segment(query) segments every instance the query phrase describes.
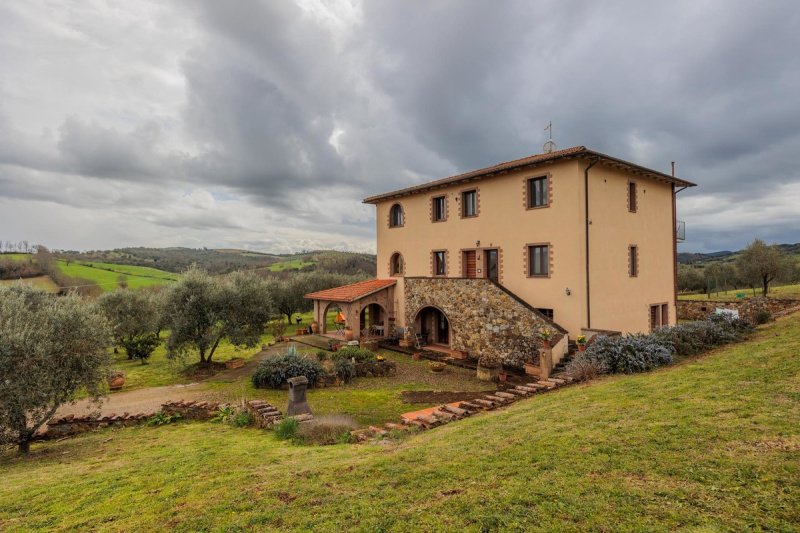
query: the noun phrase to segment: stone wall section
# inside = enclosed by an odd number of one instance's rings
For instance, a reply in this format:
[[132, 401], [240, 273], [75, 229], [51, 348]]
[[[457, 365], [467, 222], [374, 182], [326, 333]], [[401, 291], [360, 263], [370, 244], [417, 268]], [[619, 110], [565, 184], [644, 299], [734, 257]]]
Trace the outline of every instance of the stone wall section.
[[762, 310], [768, 310], [774, 317], [797, 310], [800, 311], [800, 300], [794, 299], [778, 299], [758, 297], [737, 301], [693, 300], [677, 300], [677, 318], [683, 320], [703, 320], [715, 313], [717, 308], [738, 310], [740, 318], [753, 321], [756, 313]]
[[407, 338], [412, 340], [416, 327], [415, 320], [419, 311], [428, 306], [438, 308], [448, 318], [450, 329], [450, 348], [466, 352], [470, 358], [478, 358], [485, 354], [503, 359], [507, 356], [497, 348], [505, 338], [518, 335], [538, 338], [542, 329], [553, 328], [552, 323], [486, 279], [446, 278], [406, 278], [404, 294], [406, 314]]

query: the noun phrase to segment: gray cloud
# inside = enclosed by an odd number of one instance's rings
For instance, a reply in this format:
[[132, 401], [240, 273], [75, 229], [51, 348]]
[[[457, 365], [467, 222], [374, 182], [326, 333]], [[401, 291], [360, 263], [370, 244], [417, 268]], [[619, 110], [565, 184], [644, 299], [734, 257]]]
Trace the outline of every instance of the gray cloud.
[[[265, 250], [331, 246], [366, 250], [373, 245], [374, 220], [371, 209], [358, 203], [367, 195], [538, 152], [546, 136], [541, 128], [552, 119], [560, 147], [580, 144], [665, 171], [677, 160], [679, 175], [702, 185], [681, 195], [680, 216], [687, 220], [690, 240], [684, 249], [736, 248], [758, 235], [773, 240], [798, 242], [800, 178], [793, 156], [799, 150], [800, 38], [800, 6], [785, 0], [758, 6], [745, 2], [524, 2], [440, 1], [423, 5], [405, 2], [247, 2], [232, 6], [208, 2], [87, 4], [78, 10], [47, 10], [36, 2], [0, 7], [0, 56], [12, 58], [0, 64], [0, 200], [22, 204], [43, 222], [17, 228], [12, 238], [44, 239], [22, 232], [40, 232], [58, 246], [70, 228], [47, 217], [54, 204], [86, 221], [106, 221], [108, 208], [124, 214], [132, 229], [114, 234], [114, 245], [162, 243], [196, 245], [246, 246]], [[73, 247], [96, 247], [108, 234], [87, 228]], [[11, 209], [0, 210], [0, 227], [9, 227]]]

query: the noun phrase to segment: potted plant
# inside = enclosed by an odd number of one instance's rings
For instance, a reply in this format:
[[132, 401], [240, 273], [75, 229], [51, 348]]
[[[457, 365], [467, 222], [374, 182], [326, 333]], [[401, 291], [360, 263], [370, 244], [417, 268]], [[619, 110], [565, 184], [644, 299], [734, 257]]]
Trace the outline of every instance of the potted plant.
[[377, 355], [376, 357], [376, 361], [381, 362], [385, 361], [385, 357], [382, 355]]
[[345, 340], [349, 342], [353, 340], [354, 336], [353, 331], [351, 327], [347, 326], [344, 331], [345, 335]]
[[315, 334], [319, 333], [319, 325], [317, 321], [312, 321], [311, 326], [312, 332]]
[[435, 373], [439, 373], [443, 371], [446, 367], [446, 363], [437, 361], [434, 361], [429, 363], [429, 367], [431, 371]]
[[489, 354], [484, 354], [479, 359], [477, 369], [477, 379], [484, 381], [496, 381], [499, 379], [500, 367], [500, 361], [495, 355]]
[[423, 355], [419, 352], [416, 352], [412, 353], [412, 360], [418, 361], [421, 360], [422, 356]]
[[508, 381], [508, 374], [502, 366], [501, 367], [498, 375], [499, 381], [504, 382]]
[[578, 335], [576, 340], [579, 352], [584, 352], [586, 348], [587, 341], [585, 335]]
[[117, 370], [111, 370], [108, 375], [108, 384], [110, 390], [120, 390], [123, 386], [125, 382], [125, 376], [124, 372]]
[[549, 349], [551, 347], [550, 342], [550, 340], [552, 336], [552, 331], [548, 328], [545, 329], [540, 332], [540, 338], [541, 336], [543, 342], [543, 346], [545, 349]]

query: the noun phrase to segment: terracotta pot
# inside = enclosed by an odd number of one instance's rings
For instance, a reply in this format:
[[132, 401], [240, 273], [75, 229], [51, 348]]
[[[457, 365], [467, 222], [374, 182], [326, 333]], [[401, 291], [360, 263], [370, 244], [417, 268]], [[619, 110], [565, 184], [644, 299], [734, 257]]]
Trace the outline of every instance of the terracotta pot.
[[296, 336], [299, 336], [303, 334], [304, 330], [301, 328], [297, 328], [296, 331]]
[[551, 346], [550, 339], [546, 339], [544, 340], [543, 341], [543, 348], [547, 349], [551, 348]]
[[422, 359], [422, 357], [420, 353], [413, 353], [412, 356], [412, 360], [418, 361]]
[[351, 329], [345, 329], [345, 339], [348, 341], [352, 341], [354, 337], [353, 330]]
[[319, 324], [315, 321], [311, 323], [312, 332], [316, 335], [319, 331]]
[[506, 373], [502, 372], [500, 372], [498, 378], [499, 376], [499, 381], [503, 382], [507, 381], [508, 376]]
[[120, 390], [123, 386], [125, 382], [125, 377], [121, 376], [116, 376], [118, 377], [110, 378], [108, 382], [110, 390]]
[[586, 348], [586, 345], [584, 344], [578, 344], [578, 348], [579, 352], [585, 352]]

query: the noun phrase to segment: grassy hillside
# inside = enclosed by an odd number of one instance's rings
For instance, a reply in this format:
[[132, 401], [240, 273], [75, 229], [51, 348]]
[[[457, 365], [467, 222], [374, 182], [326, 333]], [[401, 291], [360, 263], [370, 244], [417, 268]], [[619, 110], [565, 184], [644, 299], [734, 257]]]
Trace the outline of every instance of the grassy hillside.
[[762, 328], [751, 341], [645, 375], [611, 377], [518, 402], [510, 408], [477, 416], [394, 443], [305, 448], [277, 441], [273, 434], [251, 429], [234, 429], [208, 423], [186, 423], [166, 427], [103, 431], [68, 440], [35, 445], [31, 456], [0, 455], [0, 529], [195, 530], [242, 530], [265, 529], [334, 531], [495, 530], [636, 531], [798, 530], [800, 522], [800, 315]]
[[38, 277], [27, 278], [20, 280], [0, 280], [0, 285], [11, 285], [17, 283], [21, 283], [49, 292], [58, 292], [58, 287], [49, 276], [36, 276]]
[[[681, 300], [708, 300], [706, 299], [721, 301], [736, 301], [740, 299], [737, 295], [743, 294], [745, 300], [754, 297], [752, 289], [743, 289], [716, 292], [711, 292], [710, 297], [704, 294], [680, 294], [678, 298]], [[774, 298], [800, 299], [800, 284], [789, 285], [770, 286], [769, 293], [769, 297]], [[754, 296], [761, 297], [761, 289], [756, 289]]]
[[57, 265], [60, 271], [69, 276], [86, 280], [96, 284], [104, 291], [114, 290], [118, 286], [120, 278], [124, 278], [130, 288], [137, 288], [155, 285], [162, 285], [171, 281], [178, 279], [178, 275], [147, 267], [135, 267], [124, 265], [117, 265], [105, 263], [81, 263], [58, 260]]

